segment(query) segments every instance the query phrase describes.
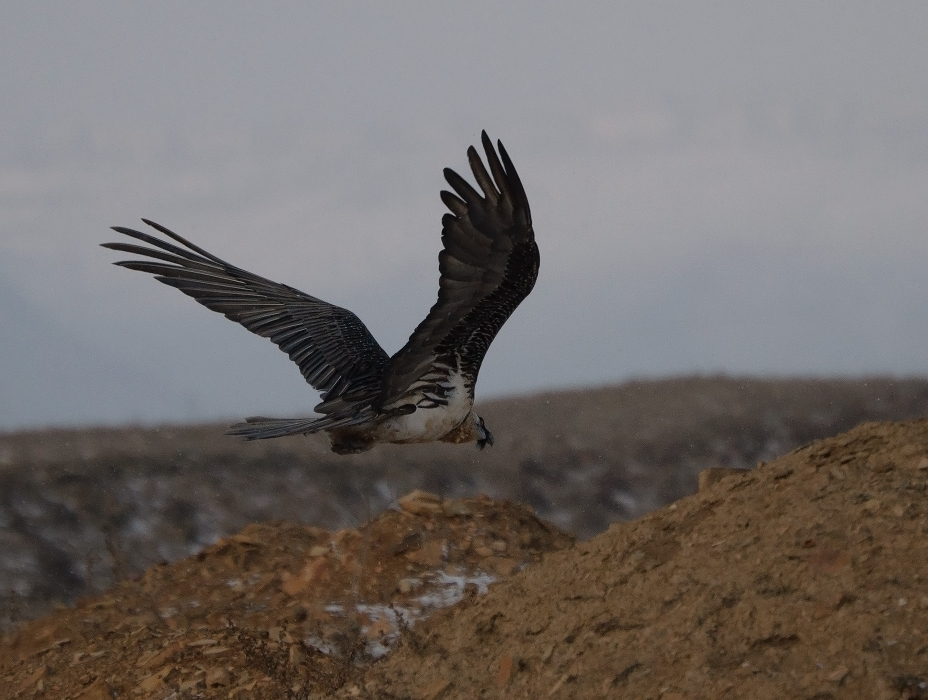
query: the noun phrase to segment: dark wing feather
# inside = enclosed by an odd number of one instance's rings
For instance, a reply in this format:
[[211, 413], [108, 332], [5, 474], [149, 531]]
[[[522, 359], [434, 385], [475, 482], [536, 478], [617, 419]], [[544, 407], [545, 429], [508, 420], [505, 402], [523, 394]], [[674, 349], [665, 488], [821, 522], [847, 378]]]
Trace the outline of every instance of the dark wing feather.
[[123, 267], [152, 274], [162, 283], [175, 287], [208, 308], [222, 314], [260, 336], [270, 339], [296, 363], [307, 382], [321, 393], [322, 402], [315, 409], [321, 413], [332, 413], [376, 397], [389, 358], [356, 315], [347, 310], [320, 300], [291, 287], [271, 281], [225, 262], [158, 224], [142, 219], [146, 223], [183, 246], [183, 248], [145, 233], [122, 227], [112, 227], [118, 232], [147, 244], [153, 248], [129, 243], [105, 243], [103, 247], [149, 258], [114, 263]]
[[487, 349], [500, 328], [533, 287], [538, 273], [539, 257], [532, 227], [530, 208], [521, 181], [501, 142], [497, 142], [499, 158], [487, 134], [482, 132], [489, 172], [474, 147], [468, 149], [468, 159], [480, 193], [453, 170], [444, 169], [445, 178], [455, 193], [441, 191], [441, 198], [451, 212], [443, 217], [443, 249], [439, 255], [440, 278], [438, 300], [401, 350], [394, 355], [384, 376], [379, 405], [384, 406], [400, 398], [413, 383], [427, 372], [435, 359], [460, 357], [472, 387]]

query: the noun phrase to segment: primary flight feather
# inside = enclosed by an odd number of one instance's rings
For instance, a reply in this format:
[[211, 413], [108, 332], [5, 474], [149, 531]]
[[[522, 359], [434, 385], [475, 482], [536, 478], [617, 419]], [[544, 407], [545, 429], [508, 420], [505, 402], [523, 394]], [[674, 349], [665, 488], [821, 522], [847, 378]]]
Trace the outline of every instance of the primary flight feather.
[[540, 264], [529, 206], [521, 181], [502, 143], [497, 141], [498, 155], [485, 131], [482, 135], [486, 166], [473, 146], [466, 152], [479, 191], [450, 168], [443, 173], [453, 192], [441, 191], [441, 199], [450, 211], [442, 218], [442, 250], [439, 254], [439, 289], [437, 301], [403, 347], [390, 358], [355, 314], [290, 287], [253, 274], [226, 262], [151, 220], [142, 221], [174, 242], [121, 226], [112, 229], [147, 245], [120, 242], [102, 244], [107, 248], [147, 258], [114, 263], [125, 268], [146, 272], [277, 345], [298, 365], [305, 380], [322, 395], [314, 417], [284, 419], [253, 417], [231, 427], [229, 433], [253, 440], [324, 431], [331, 437], [333, 451], [342, 454], [362, 452], [378, 443], [475, 442], [481, 448], [494, 441], [482, 418], [473, 413], [474, 387], [484, 355], [501, 327], [534, 286]]

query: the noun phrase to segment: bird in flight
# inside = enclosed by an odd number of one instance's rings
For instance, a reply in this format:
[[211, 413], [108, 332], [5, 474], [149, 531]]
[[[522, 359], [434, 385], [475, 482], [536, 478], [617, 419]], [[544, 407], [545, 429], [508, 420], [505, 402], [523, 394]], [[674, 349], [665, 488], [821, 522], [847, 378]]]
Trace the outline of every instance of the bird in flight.
[[113, 230], [153, 247], [124, 242], [106, 243], [102, 247], [148, 258], [116, 262], [119, 266], [147, 273], [277, 345], [297, 364], [307, 383], [320, 392], [321, 401], [314, 409], [318, 415], [305, 418], [252, 417], [230, 427], [228, 433], [252, 440], [326, 431], [337, 454], [361, 453], [380, 443], [475, 442], [480, 449], [494, 441], [482, 418], [472, 411], [475, 383], [486, 352], [501, 327], [535, 285], [540, 262], [524, 187], [502, 143], [497, 141], [498, 155], [485, 131], [482, 135], [487, 167], [472, 145], [466, 153], [480, 193], [451, 168], [443, 173], [454, 192], [442, 191], [440, 197], [450, 212], [443, 216], [438, 300], [398, 353], [388, 356], [355, 313], [227, 263], [162, 226], [144, 218], [143, 222], [179, 245], [133, 229], [113, 226]]

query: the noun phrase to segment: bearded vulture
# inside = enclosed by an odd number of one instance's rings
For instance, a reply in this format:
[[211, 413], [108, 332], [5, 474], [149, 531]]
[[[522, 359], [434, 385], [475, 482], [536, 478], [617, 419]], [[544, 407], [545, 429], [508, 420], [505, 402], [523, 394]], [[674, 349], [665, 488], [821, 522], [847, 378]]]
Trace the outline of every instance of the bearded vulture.
[[354, 313], [227, 263], [162, 226], [143, 218], [144, 223], [180, 245], [139, 231], [117, 226], [113, 230], [153, 247], [122, 242], [106, 243], [102, 247], [148, 258], [114, 263], [119, 266], [148, 273], [277, 345], [298, 365], [304, 379], [322, 395], [314, 417], [285, 419], [252, 417], [232, 426], [227, 433], [253, 440], [324, 431], [330, 436], [334, 453], [362, 453], [378, 443], [475, 442], [480, 449], [494, 441], [482, 418], [473, 412], [474, 387], [483, 358], [498, 331], [535, 284], [540, 262], [524, 187], [502, 143], [497, 141], [499, 156], [485, 132], [481, 133], [489, 172], [473, 146], [466, 153], [480, 193], [452, 169], [444, 169], [444, 177], [455, 192], [442, 191], [439, 196], [450, 211], [442, 217], [442, 250], [438, 255], [440, 276], [437, 302], [400, 350], [390, 358]]

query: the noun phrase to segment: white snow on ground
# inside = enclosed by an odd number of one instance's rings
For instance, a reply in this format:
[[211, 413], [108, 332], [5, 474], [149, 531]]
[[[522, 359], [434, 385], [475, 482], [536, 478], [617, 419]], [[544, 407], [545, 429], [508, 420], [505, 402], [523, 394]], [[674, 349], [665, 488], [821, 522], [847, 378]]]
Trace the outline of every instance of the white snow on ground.
[[[482, 571], [452, 574], [445, 571], [437, 571], [429, 578], [415, 580], [425, 589], [412, 601], [413, 605], [407, 606], [357, 603], [350, 608], [352, 613], [369, 621], [361, 626], [360, 633], [368, 638], [364, 651], [369, 658], [377, 659], [388, 653], [398, 640], [403, 629], [425, 619], [437, 610], [454, 605], [463, 599], [468, 586], [474, 586], [478, 594], [486, 594], [490, 584], [496, 580], [495, 576]], [[304, 642], [329, 655], [345, 652], [332, 641], [322, 639], [315, 635], [307, 635]], [[325, 607], [326, 612], [339, 617], [347, 617], [346, 607], [341, 604], [331, 604]]]

